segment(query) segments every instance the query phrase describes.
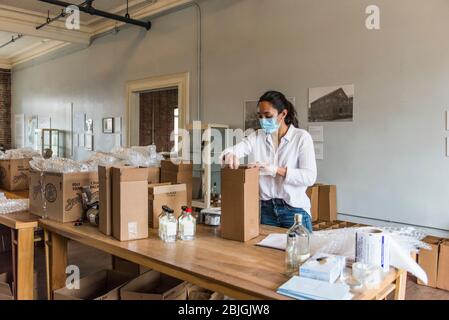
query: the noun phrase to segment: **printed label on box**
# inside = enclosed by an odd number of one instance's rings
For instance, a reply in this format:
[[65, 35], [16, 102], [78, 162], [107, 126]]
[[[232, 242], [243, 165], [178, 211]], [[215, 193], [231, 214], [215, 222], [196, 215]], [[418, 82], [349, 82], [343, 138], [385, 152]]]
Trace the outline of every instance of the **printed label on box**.
[[138, 236], [138, 231], [137, 222], [129, 222], [128, 225], [128, 230], [129, 238], [132, 239], [136, 239]]

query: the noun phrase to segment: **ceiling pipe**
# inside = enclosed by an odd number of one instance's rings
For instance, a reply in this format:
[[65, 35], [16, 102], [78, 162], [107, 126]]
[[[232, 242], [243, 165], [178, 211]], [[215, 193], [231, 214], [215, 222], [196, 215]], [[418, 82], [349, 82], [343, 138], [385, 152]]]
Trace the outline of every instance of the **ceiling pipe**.
[[[132, 19], [127, 16], [122, 16], [114, 14], [100, 10], [95, 9], [92, 5], [94, 0], [87, 0], [85, 6], [78, 7], [81, 12], [87, 13], [91, 15], [103, 17], [109, 19], [119, 21], [128, 24], [130, 24], [145, 28], [146, 30], [150, 30], [152, 25], [151, 22], [149, 22]], [[64, 7], [72, 6], [76, 6], [76, 4], [68, 3], [63, 1], [55, 0], [39, 0], [39, 1], [47, 3]]]
[[6, 43], [5, 43], [1, 45], [0, 44], [0, 49], [5, 47], [11, 44], [16, 42], [18, 40], [22, 38], [24, 36], [21, 34], [16, 35], [18, 36], [12, 36], [12, 39]]

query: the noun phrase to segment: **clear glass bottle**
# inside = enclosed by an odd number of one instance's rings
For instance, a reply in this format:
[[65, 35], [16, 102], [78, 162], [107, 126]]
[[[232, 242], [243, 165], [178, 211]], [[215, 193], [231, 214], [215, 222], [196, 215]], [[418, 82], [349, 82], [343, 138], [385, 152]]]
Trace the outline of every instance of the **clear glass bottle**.
[[196, 229], [196, 219], [192, 214], [192, 209], [187, 207], [182, 207], [182, 213], [178, 220], [178, 238], [182, 240], [190, 241], [195, 239]]
[[168, 209], [170, 210], [167, 210], [167, 215], [166, 217], [163, 237], [163, 241], [166, 242], [175, 242], [177, 237], [177, 228], [178, 222], [176, 218], [172, 209]]
[[287, 234], [286, 258], [286, 272], [289, 276], [293, 276], [298, 271], [299, 267], [298, 260], [296, 254], [297, 249], [296, 246], [296, 235], [293, 233], [289, 233], [291, 234]]
[[165, 240], [164, 235], [165, 237], [166, 231], [166, 224], [168, 217], [167, 212], [171, 209], [166, 206], [163, 206], [162, 208], [162, 212], [159, 216], [159, 226], [158, 233], [159, 237], [161, 240]]
[[287, 237], [286, 260], [290, 261], [290, 257], [291, 258], [295, 259], [289, 263], [294, 269], [295, 274], [298, 270], [299, 266], [307, 260], [310, 256], [310, 234], [308, 230], [302, 225], [302, 214], [295, 214], [295, 224], [289, 229], [287, 233]]

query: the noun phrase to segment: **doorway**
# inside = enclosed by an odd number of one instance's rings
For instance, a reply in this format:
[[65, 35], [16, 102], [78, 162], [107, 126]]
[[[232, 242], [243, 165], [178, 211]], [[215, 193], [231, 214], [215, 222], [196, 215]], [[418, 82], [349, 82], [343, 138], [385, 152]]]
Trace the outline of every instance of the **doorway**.
[[175, 146], [175, 142], [171, 140], [171, 135], [173, 131], [176, 137], [178, 135], [179, 119], [178, 96], [178, 88], [174, 88], [170, 88], [154, 90], [140, 93], [139, 96], [139, 146], [157, 145], [156, 146], [158, 152], [171, 152], [174, 146], [176, 151], [178, 146]]
[[126, 135], [126, 146], [143, 146], [155, 144], [158, 152], [167, 152], [173, 150], [178, 151], [177, 145], [178, 139], [170, 141], [172, 131], [177, 136], [180, 130], [187, 128], [189, 121], [189, 72], [155, 77], [139, 80], [129, 81], [126, 86], [127, 94], [126, 124], [127, 122]]

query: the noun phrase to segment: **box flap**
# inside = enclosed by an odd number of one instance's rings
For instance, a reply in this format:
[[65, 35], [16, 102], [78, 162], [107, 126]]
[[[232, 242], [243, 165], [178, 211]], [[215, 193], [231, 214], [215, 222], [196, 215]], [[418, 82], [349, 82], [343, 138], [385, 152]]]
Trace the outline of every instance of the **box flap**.
[[185, 163], [187, 162], [182, 161], [178, 164], [174, 163], [170, 160], [162, 160], [161, 163], [161, 171], [173, 171], [177, 172], [186, 171], [192, 171], [193, 169], [193, 165], [191, 162]]
[[148, 168], [123, 167], [112, 167], [112, 174], [114, 175], [118, 174], [120, 178], [120, 182], [137, 181], [147, 181], [148, 177]]
[[228, 167], [223, 168], [222, 171], [222, 179], [232, 180], [236, 182], [244, 183], [249, 177], [254, 177], [254, 175], [259, 175], [259, 168], [249, 168], [246, 166], [242, 166], [238, 169], [231, 169]]

